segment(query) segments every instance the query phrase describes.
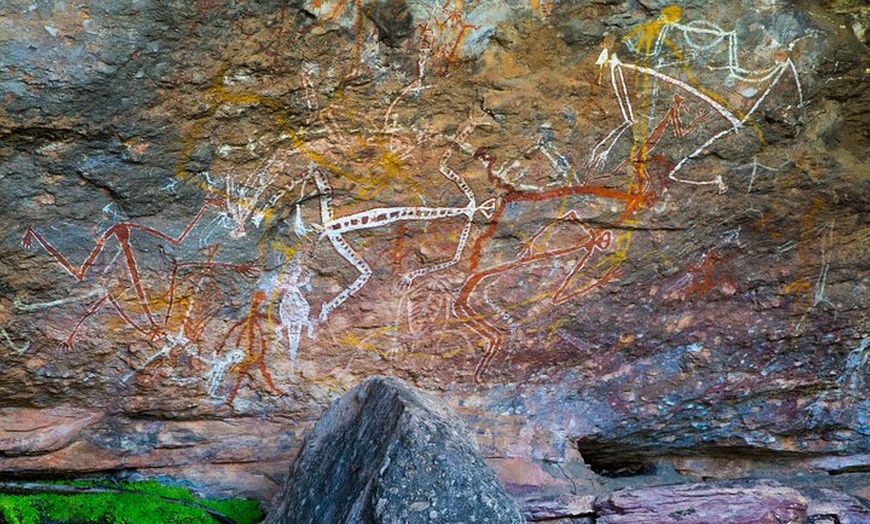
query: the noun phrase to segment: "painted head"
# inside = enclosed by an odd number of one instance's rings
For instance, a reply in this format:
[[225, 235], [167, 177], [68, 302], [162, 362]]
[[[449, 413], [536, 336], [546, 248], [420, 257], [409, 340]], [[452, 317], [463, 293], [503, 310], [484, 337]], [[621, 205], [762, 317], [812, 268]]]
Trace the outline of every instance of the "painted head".
[[594, 247], [602, 251], [609, 249], [612, 243], [613, 236], [612, 232], [608, 230], [604, 230], [597, 233], [595, 238]]
[[662, 9], [661, 13], [661, 17], [664, 22], [668, 24], [672, 24], [678, 22], [682, 14], [682, 10], [680, 6], [676, 5], [668, 5]]

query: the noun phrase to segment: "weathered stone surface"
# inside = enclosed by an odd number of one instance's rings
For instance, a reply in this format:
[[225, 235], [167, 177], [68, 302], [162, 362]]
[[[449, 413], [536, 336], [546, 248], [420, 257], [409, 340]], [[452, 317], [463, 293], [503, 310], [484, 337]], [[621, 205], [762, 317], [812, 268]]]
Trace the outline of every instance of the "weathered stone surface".
[[592, 494], [581, 496], [566, 494], [555, 497], [538, 498], [521, 500], [521, 507], [523, 515], [527, 522], [586, 523], [584, 522], [594, 523], [595, 514], [593, 504], [595, 498]]
[[99, 412], [58, 407], [58, 408], [41, 409], [23, 408], [0, 409], [0, 456], [11, 457], [46, 454], [61, 450], [76, 441], [83, 430], [99, 421], [103, 414]]
[[39, 470], [44, 474], [85, 475], [106, 471], [157, 470], [193, 480], [202, 489], [211, 493], [241, 495], [247, 497], [262, 497], [263, 490], [276, 491], [284, 467], [274, 464], [274, 457], [292, 457], [297, 450], [303, 429], [298, 426], [293, 427], [287, 420], [236, 417], [225, 420], [193, 420], [131, 419], [98, 411], [50, 408], [42, 409], [9, 408], [0, 410], [0, 460], [4, 475], [28, 476]]
[[800, 491], [808, 499], [807, 518], [807, 524], [865, 524], [870, 523], [870, 504], [840, 492], [827, 489], [804, 488]]
[[438, 400], [413, 389], [393, 377], [369, 377], [333, 404], [309, 434], [284, 486], [270, 509], [265, 522], [269, 524], [286, 524], [299, 522], [340, 523], [377, 523], [412, 522], [455, 523], [521, 523], [522, 519], [514, 501], [508, 496], [495, 474], [486, 466], [463, 422]]
[[[768, 475], [868, 497], [870, 441], [868, 278], [870, 85], [865, 6], [850, 1], [798, 2], [747, 0], [721, 3], [645, 1], [316, 2], [168, 0], [64, 2], [11, 0], [0, 4], [0, 406], [59, 423], [1, 438], [13, 453], [0, 455], [0, 474], [137, 469], [193, 476], [214, 490], [223, 466], [235, 472], [220, 489], [272, 493], [309, 428], [331, 402], [370, 373], [393, 374], [446, 399], [473, 427], [481, 448], [514, 493], [524, 497], [598, 494], [631, 485]], [[82, 418], [56, 418], [56, 409], [81, 410]], [[243, 432], [254, 431], [261, 444], [253, 448]]]
[[798, 491], [770, 481], [730, 481], [708, 484], [693, 484], [618, 491], [598, 498], [595, 502], [596, 524], [668, 524], [672, 523], [689, 524], [803, 524], [807, 515], [807, 501]]

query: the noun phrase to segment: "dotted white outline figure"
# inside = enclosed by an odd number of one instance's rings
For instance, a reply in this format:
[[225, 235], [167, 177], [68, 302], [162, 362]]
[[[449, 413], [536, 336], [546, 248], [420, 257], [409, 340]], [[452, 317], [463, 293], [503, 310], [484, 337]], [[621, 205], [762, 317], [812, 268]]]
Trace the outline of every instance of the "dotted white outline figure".
[[[332, 189], [326, 179], [318, 169], [312, 169], [319, 194], [321, 225], [315, 226], [320, 232], [319, 237], [328, 239], [335, 251], [359, 272], [358, 277], [337, 295], [322, 305], [318, 322], [327, 322], [330, 313], [365, 286], [372, 274], [372, 269], [361, 255], [357, 253], [343, 235], [349, 232], [375, 228], [406, 221], [432, 221], [445, 218], [462, 216], [466, 219], [453, 256], [450, 260], [412, 271], [401, 277], [400, 286], [406, 289], [417, 278], [452, 267], [459, 262], [468, 240], [474, 216], [478, 212], [490, 219], [495, 208], [495, 199], [491, 198], [478, 205], [473, 192], [464, 179], [449, 167], [448, 162], [453, 153], [452, 145], [442, 156], [439, 169], [440, 174], [455, 184], [469, 201], [464, 207], [403, 206], [375, 208], [338, 218], [334, 217], [331, 202]], [[461, 145], [476, 127], [472, 121], [454, 139], [454, 143]]]

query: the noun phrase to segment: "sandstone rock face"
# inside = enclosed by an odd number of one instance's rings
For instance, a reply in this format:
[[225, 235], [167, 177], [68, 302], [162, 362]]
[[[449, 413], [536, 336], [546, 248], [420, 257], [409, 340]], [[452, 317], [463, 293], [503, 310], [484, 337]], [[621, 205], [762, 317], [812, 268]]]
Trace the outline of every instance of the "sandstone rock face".
[[739, 481], [718, 481], [700, 484], [684, 484], [622, 490], [597, 497], [592, 505], [597, 524], [646, 523], [666, 524], [671, 523], [691, 524], [788, 523], [800, 524], [807, 523], [870, 523], [870, 507], [861, 501], [838, 492], [826, 489], [806, 488], [799, 491], [770, 480], [743, 480]]
[[807, 514], [807, 501], [798, 491], [770, 482], [729, 482], [725, 484], [698, 484], [673, 487], [668, 486], [638, 490], [619, 491], [600, 498], [595, 503], [598, 516], [596, 522], [602, 524], [620, 524], [624, 523], [641, 524], [649, 523], [664, 524], [676, 523], [691, 524], [715, 524], [719, 523], [748, 524], [777, 523], [804, 524]]
[[292, 467], [286, 484], [276, 498], [265, 522], [271, 524], [312, 522], [327, 523], [461, 522], [498, 523], [519, 523], [523, 521], [515, 504], [479, 454], [463, 423], [435, 398], [415, 391], [396, 379], [376, 376], [367, 379], [334, 403], [306, 437], [303, 447]]
[[388, 1], [307, 0], [71, 2], [10, 0], [0, 6], [0, 421], [18, 421], [0, 428], [0, 474], [27, 476], [48, 472], [147, 471], [185, 476], [210, 490], [265, 496], [276, 490], [304, 435], [332, 401], [371, 373], [395, 375], [446, 400], [474, 430], [482, 452], [513, 493], [527, 501], [596, 495], [632, 485], [757, 477], [870, 497], [870, 323], [868, 319], [870, 83], [865, 6], [855, 2], [570, 0]]
[[845, 524], [856, 524], [870, 522], [870, 506], [858, 499], [833, 490], [809, 488], [801, 491], [808, 501], [807, 513], [809, 522], [816, 524], [838, 523]]

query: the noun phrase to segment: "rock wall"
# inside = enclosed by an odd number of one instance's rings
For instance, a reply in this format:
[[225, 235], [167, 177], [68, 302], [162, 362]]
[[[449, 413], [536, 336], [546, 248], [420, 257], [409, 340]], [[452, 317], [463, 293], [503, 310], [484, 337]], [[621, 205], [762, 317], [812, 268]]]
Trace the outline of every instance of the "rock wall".
[[593, 490], [679, 478], [786, 477], [870, 496], [870, 405], [867, 394], [870, 329], [867, 312], [870, 61], [864, 29], [868, 10], [845, 2], [727, 2], [446, 0], [188, 2], [161, 0], [12, 2], [0, 6], [0, 231], [0, 472], [7, 475], [136, 470], [185, 476], [208, 488], [267, 497], [277, 486], [305, 431], [333, 399], [371, 373], [393, 374], [443, 397], [475, 427], [482, 450], [515, 494]]

